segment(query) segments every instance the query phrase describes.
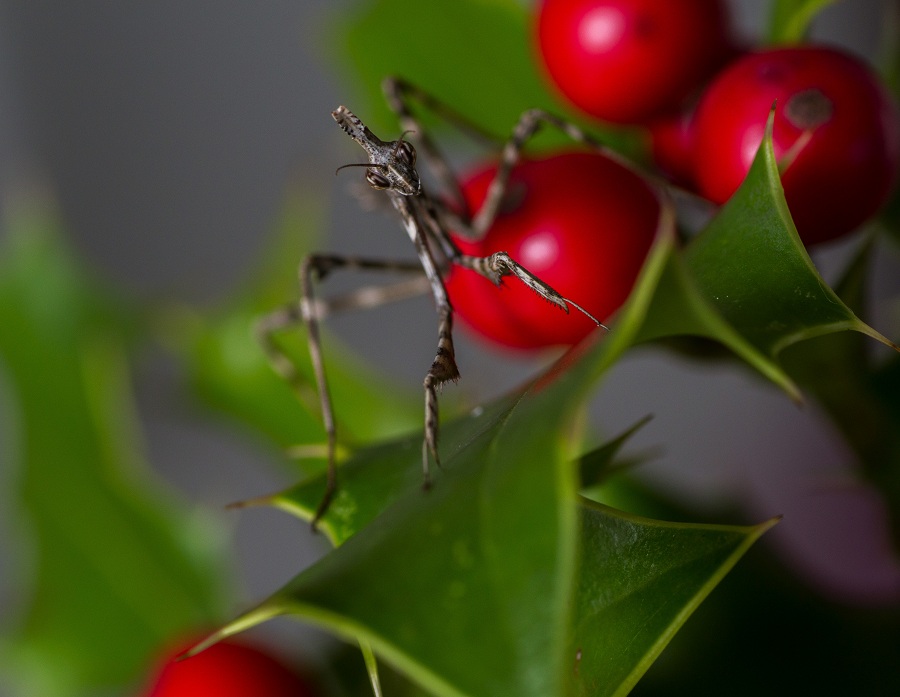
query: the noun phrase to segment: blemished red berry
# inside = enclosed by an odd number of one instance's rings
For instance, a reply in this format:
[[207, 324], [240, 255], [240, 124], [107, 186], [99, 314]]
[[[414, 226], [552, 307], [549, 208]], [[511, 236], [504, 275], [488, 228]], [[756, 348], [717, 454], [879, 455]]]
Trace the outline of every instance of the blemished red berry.
[[786, 167], [781, 177], [788, 206], [801, 238], [808, 245], [831, 240], [850, 232], [874, 214], [885, 201], [895, 180], [900, 154], [900, 114], [878, 77], [861, 61], [840, 50], [826, 47], [802, 46], [749, 53], [725, 69], [709, 86], [698, 106], [693, 125], [694, 167], [695, 179], [699, 192], [717, 204], [726, 201], [743, 181], [763, 137], [767, 117], [776, 99], [773, 141], [775, 155]]
[[271, 697], [315, 697], [316, 693], [310, 685], [292, 670], [268, 653], [246, 642], [236, 639], [226, 639], [191, 657], [180, 661], [175, 659], [187, 648], [173, 652], [162, 664], [149, 687], [140, 694], [146, 697]]
[[[480, 241], [454, 238], [465, 253], [483, 257], [502, 250], [543, 281], [602, 321], [618, 309], [631, 291], [656, 232], [660, 207], [655, 191], [637, 174], [607, 157], [594, 153], [569, 152], [520, 162], [513, 171], [499, 217]], [[591, 320], [572, 307], [568, 315], [533, 292], [516, 279], [507, 276], [499, 287], [474, 272], [454, 265], [447, 281], [448, 293], [458, 316], [478, 335], [500, 346], [528, 349], [576, 343], [598, 327]], [[482, 168], [463, 181], [463, 192], [470, 210], [478, 211], [496, 171], [495, 165]]]
[[719, 68], [732, 50], [726, 10], [721, 0], [544, 0], [540, 5], [537, 21], [537, 47], [550, 81], [566, 99], [585, 113], [601, 120], [619, 123], [642, 123], [664, 112], [673, 110]]

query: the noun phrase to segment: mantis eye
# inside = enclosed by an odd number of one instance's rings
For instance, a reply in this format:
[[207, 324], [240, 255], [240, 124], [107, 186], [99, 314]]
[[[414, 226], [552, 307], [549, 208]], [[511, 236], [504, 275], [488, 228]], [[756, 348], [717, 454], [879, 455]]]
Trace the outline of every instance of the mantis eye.
[[369, 184], [376, 189], [386, 189], [390, 188], [391, 184], [390, 180], [380, 172], [376, 170], [371, 169], [367, 171], [366, 178]]
[[404, 140], [400, 140], [397, 145], [396, 156], [400, 161], [411, 167], [415, 166], [416, 158], [416, 151], [412, 144]]

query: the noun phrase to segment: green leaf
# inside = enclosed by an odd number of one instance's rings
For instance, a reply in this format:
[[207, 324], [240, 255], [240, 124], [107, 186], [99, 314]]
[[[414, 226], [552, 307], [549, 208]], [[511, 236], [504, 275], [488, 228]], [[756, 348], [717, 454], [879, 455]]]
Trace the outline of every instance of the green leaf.
[[693, 275], [683, 252], [677, 248], [674, 226], [674, 209], [664, 196], [656, 239], [628, 300], [616, 317], [614, 329], [599, 354], [593, 374], [598, 377], [609, 367], [631, 346], [640, 343], [680, 336], [697, 336], [714, 340], [727, 347], [794, 398], [799, 400], [799, 390], [773, 359], [755, 346], [748, 337], [724, 317], [715, 303], [705, 296]]
[[799, 238], [786, 205], [771, 142], [772, 117], [745, 182], [705, 228], [683, 251], [676, 247], [671, 208], [664, 204], [657, 240], [627, 302], [616, 318], [614, 330], [598, 360], [598, 375], [633, 344], [683, 336], [710, 338], [726, 347], [782, 389], [795, 400], [800, 401], [800, 389], [776, 360], [781, 350], [803, 340], [849, 330], [862, 333], [896, 349], [893, 343], [859, 319], [821, 279]]
[[374, 697], [382, 697], [382, 693], [378, 671], [377, 660], [371, 646], [367, 643], [361, 640], [360, 648], [363, 655], [367, 671], [371, 684]]
[[412, 3], [405, 0], [375, 0], [361, 4], [353, 16], [339, 18], [346, 29], [340, 43], [364, 96], [368, 117], [381, 128], [396, 128], [396, 119], [387, 109], [380, 91], [381, 80], [388, 75], [399, 75], [438, 95], [460, 113], [474, 117], [481, 126], [500, 135], [507, 134], [523, 110], [529, 107], [549, 105], [549, 98], [534, 68], [529, 49], [528, 14], [522, 4], [509, 0], [461, 0], [451, 3]]
[[[419, 491], [422, 487], [422, 434], [418, 432], [402, 439], [372, 446], [356, 453], [339, 470], [339, 488], [334, 500], [318, 526], [337, 547], [371, 522], [386, 508], [411, 491]], [[441, 441], [443, 457], [451, 456], [483, 433], [499, 427], [516, 403], [519, 395], [513, 395], [485, 407], [479, 407], [463, 418], [455, 420], [442, 428]], [[323, 475], [308, 479], [281, 493], [244, 502], [244, 505], [273, 505], [310, 521], [325, 493], [325, 479]]]
[[210, 520], [191, 512], [149, 474], [143, 461], [129, 386], [125, 344], [134, 333], [134, 310], [113, 293], [92, 282], [69, 255], [52, 216], [45, 210], [17, 211], [0, 257], [0, 363], [14, 418], [3, 440], [16, 446], [9, 454], [14, 474], [8, 484], [14, 498], [15, 530], [22, 532], [11, 568], [17, 569], [14, 602], [17, 609], [0, 627], [0, 674], [22, 695], [62, 696], [94, 694], [132, 680], [152, 652], [178, 632], [215, 622], [222, 615], [225, 585], [221, 582], [220, 538]]
[[702, 337], [716, 341], [726, 347], [784, 390], [795, 400], [800, 400], [799, 391], [793, 382], [775, 362], [756, 347], [739, 331], [721, 315], [714, 304], [705, 298], [687, 267], [681, 252], [672, 249], [666, 259], [664, 268], [653, 291], [653, 298], [647, 309], [635, 342], [648, 341], [684, 336]]
[[575, 603], [575, 623], [568, 654], [570, 661], [568, 694], [589, 697], [627, 695], [690, 615], [758, 538], [777, 522], [777, 518], [753, 527], [665, 523], [623, 513], [583, 499], [580, 509], [582, 559]]
[[[662, 233], [628, 302], [616, 322], [615, 333], [620, 333], [621, 351], [629, 344], [685, 335], [704, 337], [722, 343], [798, 401], [801, 395], [795, 382], [775, 360], [780, 350], [804, 339], [851, 329], [868, 335], [890, 346], [894, 345], [859, 319], [821, 279], [800, 242], [786, 207], [768, 135], [744, 184], [703, 233], [682, 253], [674, 247], [674, 240]], [[613, 361], [617, 352], [612, 352], [606, 361]]]
[[835, 0], [774, 0], [771, 9], [768, 36], [770, 43], [775, 44], [799, 43], [805, 40], [811, 22], [820, 11], [835, 2]]
[[[221, 630], [208, 643], [280, 614], [296, 615], [350, 639], [362, 639], [397, 668], [437, 695], [555, 695], [583, 693], [579, 681], [571, 678], [576, 647], [589, 646], [595, 633], [581, 634], [597, 619], [596, 608], [606, 595], [611, 576], [632, 602], [616, 605], [618, 627], [630, 630], [603, 655], [582, 651], [583, 676], [603, 680], [613, 694], [618, 684], [633, 684], [698, 603], [763, 529], [696, 528], [608, 516], [602, 520], [592, 513], [585, 518], [593, 524], [578, 530], [574, 471], [568, 455], [570, 413], [581, 400], [608, 342], [593, 341], [577, 347], [529, 387], [448, 425], [443, 435], [444, 464], [431, 491], [422, 492], [418, 470], [419, 437], [358, 453], [340, 470], [343, 501], [337, 500], [322, 522], [340, 546], [260, 605]], [[277, 497], [275, 503], [310, 512], [322, 492], [303, 484]], [[622, 525], [632, 525], [633, 546], [623, 545]], [[614, 569], [602, 564], [618, 548]], [[644, 539], [637, 533], [641, 524], [647, 528]], [[677, 593], [670, 593], [669, 583], [677, 583]]]
[[[889, 415], [882, 405], [872, 404], [870, 384], [873, 368], [864, 338], [856, 332], [843, 332], [826, 338], [792, 347], [784, 353], [785, 365], [806, 391], [810, 392], [838, 423], [844, 425], [844, 431], [849, 443], [861, 454], [873, 454], [874, 443], [870, 439], [883, 429], [874, 427]], [[871, 239], [861, 246], [835, 290], [847, 305], [860, 312], [864, 311], [865, 281], [868, 275], [869, 260], [872, 244]]]
[[[582, 390], [586, 362], [580, 368], [534, 384], [526, 393], [483, 415], [470, 414], [456, 432], [445, 433], [444, 467], [430, 492], [423, 493], [420, 483], [408, 488], [372, 521], [317, 564], [305, 571], [256, 611], [225, 632], [275, 613], [292, 612], [326, 625], [341, 635], [364, 638], [379, 654], [432, 691], [445, 695], [484, 694], [546, 695], [558, 693], [566, 634], [567, 608], [574, 565], [576, 517], [568, 492], [574, 491], [574, 473], [568, 465], [561, 428]], [[410, 455], [401, 444], [397, 461]]]
[[652, 417], [646, 416], [611, 440], [581, 456], [578, 459], [579, 481], [582, 488], [596, 485], [620, 470], [632, 466], [632, 462], [618, 463], [615, 458], [627, 440], [637, 431], [649, 422]]

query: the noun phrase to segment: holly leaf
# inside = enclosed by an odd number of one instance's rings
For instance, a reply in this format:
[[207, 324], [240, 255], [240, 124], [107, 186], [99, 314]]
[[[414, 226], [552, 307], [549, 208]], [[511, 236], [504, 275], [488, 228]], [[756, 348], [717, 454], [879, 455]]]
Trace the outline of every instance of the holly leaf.
[[[290, 614], [318, 624], [346, 638], [364, 640], [383, 658], [436, 695], [518, 695], [581, 694], [581, 682], [571, 679], [577, 646], [581, 648], [583, 676], [604, 681], [611, 691], [642, 673], [696, 605], [762, 530], [715, 528], [712, 542], [689, 527], [631, 520], [634, 546], [624, 545], [619, 518], [590, 504], [579, 531], [575, 472], [569, 454], [571, 412], [583, 398], [603, 342], [593, 341], [576, 348], [530, 386], [456, 421], [444, 432], [444, 465], [428, 493], [403, 473], [421, 452], [407, 440], [359, 454], [341, 469], [342, 489], [358, 501], [364, 490], [355, 479], [369, 476], [370, 485], [393, 469], [393, 480], [372, 498], [387, 499], [368, 521], [358, 518], [351, 536], [335, 535], [342, 544], [260, 605], [210, 637], [211, 642], [276, 615]], [[607, 597], [610, 577], [632, 602], [610, 604], [610, 617], [617, 614], [622, 642], [611, 635], [603, 652], [593, 652], [591, 624], [601, 620], [595, 609]], [[322, 524], [344, 519], [345, 512], [328, 512]], [[634, 531], [643, 525], [648, 527], [645, 538]], [[603, 564], [617, 548], [612, 567]], [[296, 489], [283, 498], [306, 496]], [[667, 586], [674, 582], [679, 587], [677, 596]]]
[[[251, 614], [223, 630], [223, 634], [279, 612], [297, 613], [325, 624], [340, 635], [363, 638], [376, 652], [432, 691], [442, 694], [557, 694], [565, 643], [567, 605], [574, 565], [576, 519], [570, 496], [575, 486], [573, 469], [567, 464], [561, 429], [573, 407], [572, 397], [583, 392], [584, 362], [579, 370], [566, 371], [554, 380], [541, 380], [481, 415], [469, 414], [456, 430], [444, 432], [444, 465], [429, 493], [422, 492], [420, 481], [400, 493], [384, 510], [320, 562], [305, 571]], [[395, 461], [406, 462], [411, 452], [400, 443]]]
[[758, 538], [779, 520], [774, 519], [755, 526], [746, 527], [662, 522], [635, 516], [583, 499], [579, 508], [581, 557], [569, 649], [568, 694], [589, 697], [627, 695], [691, 614]]
[[677, 248], [673, 234], [665, 232], [673, 226], [662, 223], [660, 235], [626, 304], [616, 321], [617, 349], [604, 359], [611, 362], [631, 344], [685, 336], [703, 337], [722, 344], [797, 401], [801, 399], [799, 387], [777, 360], [781, 351], [798, 342], [833, 333], [856, 331], [897, 349], [892, 342], [858, 318], [820, 276], [798, 236], [785, 201], [771, 140], [772, 114], [763, 139], [745, 181], [711, 221], [683, 250]]
[[[405, 495], [422, 489], [422, 436], [420, 431], [410, 436], [371, 446], [358, 451], [340, 467], [338, 490], [325, 515], [318, 525], [335, 546], [339, 546], [371, 522], [389, 506]], [[462, 449], [482, 432], [497, 428], [508, 415], [518, 398], [513, 395], [487, 406], [476, 408], [467, 415], [444, 426], [441, 435], [441, 446], [443, 459]], [[310, 477], [280, 493], [249, 500], [238, 505], [273, 505], [306, 520], [311, 520], [325, 493], [326, 485], [325, 476]]]
[[859, 332], [897, 349], [896, 345], [858, 318], [823, 280], [810, 259], [797, 233], [785, 201], [771, 139], [774, 109], [766, 126], [766, 134], [743, 184], [704, 230], [691, 243], [685, 251], [685, 261], [697, 288], [707, 303], [752, 346], [772, 360], [787, 346], [822, 335], [849, 330]]
[[98, 694], [132, 681], [159, 646], [181, 631], [211, 624], [222, 616], [226, 590], [219, 537], [211, 520], [191, 510], [151, 476], [142, 458], [129, 382], [126, 346], [137, 335], [134, 307], [91, 280], [68, 253], [54, 217], [44, 210], [15, 211], [0, 260], [0, 363], [4, 402], [12, 418], [3, 424], [3, 453], [9, 461], [3, 488], [12, 505], [4, 505], [4, 516], [12, 517], [15, 544], [6, 571], [11, 573], [6, 615], [0, 633], [0, 681], [16, 694], [61, 697]]
[[633, 345], [675, 337], [690, 336], [702, 337], [720, 343], [783, 389], [795, 399], [799, 399], [799, 390], [790, 378], [771, 356], [765, 354], [737, 327], [732, 324], [706, 295], [693, 274], [684, 251], [678, 248], [674, 226], [674, 209], [664, 195], [656, 238], [628, 300], [616, 316], [614, 329], [597, 358], [594, 375], [599, 376], [614, 363]]
[[685, 261], [683, 253], [675, 248], [673, 243], [669, 248], [658, 278], [644, 312], [638, 315], [641, 323], [633, 343], [656, 341], [675, 337], [692, 336], [713, 340], [726, 347], [760, 373], [783, 389], [795, 400], [801, 399], [798, 388], [778, 364], [757, 347], [719, 312], [716, 306], [705, 297]]

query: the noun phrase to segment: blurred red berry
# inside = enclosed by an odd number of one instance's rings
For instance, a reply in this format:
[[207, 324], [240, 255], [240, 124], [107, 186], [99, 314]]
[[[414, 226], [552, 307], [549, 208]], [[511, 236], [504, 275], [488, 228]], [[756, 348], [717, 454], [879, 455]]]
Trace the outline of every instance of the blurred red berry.
[[175, 660], [183, 651], [173, 652], [164, 662], [150, 688], [141, 694], [148, 697], [316, 697], [314, 690], [293, 671], [269, 654], [247, 643], [234, 639], [226, 639], [191, 657], [180, 661]]

